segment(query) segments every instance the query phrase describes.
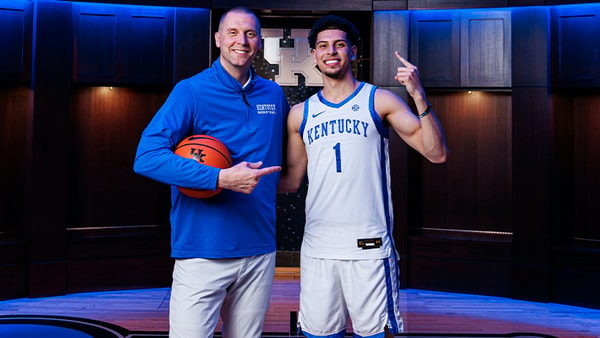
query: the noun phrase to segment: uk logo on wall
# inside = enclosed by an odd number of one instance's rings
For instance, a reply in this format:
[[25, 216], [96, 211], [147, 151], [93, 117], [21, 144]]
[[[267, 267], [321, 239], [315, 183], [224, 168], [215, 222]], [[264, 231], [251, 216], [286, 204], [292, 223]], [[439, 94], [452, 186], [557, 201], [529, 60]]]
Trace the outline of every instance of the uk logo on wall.
[[320, 73], [314, 62], [308, 42], [307, 38], [309, 31], [308, 29], [303, 29], [263, 28], [261, 31], [263, 39], [263, 58], [271, 65], [278, 65], [279, 71], [274, 77], [274, 81], [282, 86], [299, 86], [299, 73], [304, 79], [304, 86], [313, 87], [318, 87], [322, 86], [322, 81]]

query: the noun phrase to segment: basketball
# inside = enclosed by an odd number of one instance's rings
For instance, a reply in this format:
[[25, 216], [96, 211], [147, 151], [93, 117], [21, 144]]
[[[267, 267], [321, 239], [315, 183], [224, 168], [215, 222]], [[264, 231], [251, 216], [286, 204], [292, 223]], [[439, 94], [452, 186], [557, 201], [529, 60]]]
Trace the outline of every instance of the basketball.
[[[179, 143], [175, 149], [174, 153], [185, 158], [191, 159], [206, 165], [222, 169], [231, 167], [231, 156], [227, 148], [222, 142], [215, 138], [207, 135], [193, 135], [186, 138]], [[176, 187], [185, 195], [196, 198], [206, 198], [214, 196], [221, 192], [222, 188], [215, 190], [197, 190], [188, 188]]]

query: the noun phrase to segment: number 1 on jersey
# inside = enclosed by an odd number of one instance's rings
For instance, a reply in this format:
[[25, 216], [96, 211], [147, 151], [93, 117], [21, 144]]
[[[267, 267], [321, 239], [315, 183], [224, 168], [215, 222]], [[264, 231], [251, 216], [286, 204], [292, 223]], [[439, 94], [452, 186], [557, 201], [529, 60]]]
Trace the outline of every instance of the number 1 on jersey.
[[340, 173], [342, 172], [341, 163], [341, 148], [340, 143], [338, 143], [332, 148], [335, 150], [336, 162], [336, 172]]

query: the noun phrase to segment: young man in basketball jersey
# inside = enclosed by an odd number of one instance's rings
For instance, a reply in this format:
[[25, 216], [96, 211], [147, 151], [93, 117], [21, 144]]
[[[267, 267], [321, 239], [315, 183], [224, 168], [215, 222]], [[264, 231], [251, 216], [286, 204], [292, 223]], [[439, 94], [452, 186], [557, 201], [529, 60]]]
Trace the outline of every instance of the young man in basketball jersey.
[[306, 337], [343, 337], [350, 316], [355, 337], [385, 337], [402, 331], [402, 321], [398, 306], [398, 259], [392, 236], [392, 210], [388, 148], [388, 125], [407, 143], [433, 163], [445, 163], [447, 151], [443, 129], [436, 117], [421, 85], [416, 67], [395, 53], [404, 66], [398, 68], [395, 78], [406, 87], [418, 110], [416, 116], [403, 100], [391, 92], [354, 79], [351, 66], [357, 55], [358, 30], [351, 22], [336, 16], [325, 16], [315, 23], [308, 38], [314, 59], [322, 75], [324, 86], [322, 90], [305, 101], [293, 107], [288, 118], [288, 135], [287, 174], [281, 178], [279, 192], [296, 191], [307, 172], [308, 188], [306, 203], [306, 222], [301, 251], [301, 283], [299, 325]]
[[[223, 323], [223, 338], [261, 337], [264, 319], [269, 303], [274, 273], [276, 245], [275, 232], [275, 213], [276, 191], [282, 157], [282, 137], [289, 105], [281, 89], [276, 83], [259, 77], [251, 66], [261, 46], [260, 24], [257, 15], [245, 8], [234, 8], [223, 15], [214, 39], [221, 54], [211, 67], [177, 84], [166, 101], [143, 132], [138, 148], [133, 171], [158, 181], [171, 185], [171, 254], [175, 261], [170, 303], [170, 337], [199, 338], [212, 337], [220, 317]], [[173, 150], [182, 139], [197, 134], [209, 135], [223, 142], [231, 153], [233, 166], [226, 169], [213, 168], [174, 154]], [[181, 193], [175, 186], [204, 190], [224, 189], [218, 195], [204, 199], [192, 198]]]

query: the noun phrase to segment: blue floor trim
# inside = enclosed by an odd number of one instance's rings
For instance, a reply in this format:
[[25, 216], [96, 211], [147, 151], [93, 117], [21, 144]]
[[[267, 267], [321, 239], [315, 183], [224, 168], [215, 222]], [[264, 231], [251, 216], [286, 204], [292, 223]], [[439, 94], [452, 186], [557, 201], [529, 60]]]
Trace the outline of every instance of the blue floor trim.
[[[27, 315], [5, 315], [0, 317], [0, 338], [26, 338], [33, 337], [56, 338], [168, 338], [168, 332], [145, 332], [131, 331], [113, 324], [90, 319], [61, 316]], [[395, 335], [399, 337], [442, 338], [446, 337], [450, 338], [559, 338], [554, 336], [525, 332], [504, 334], [452, 334], [430, 333], [407, 333]], [[286, 333], [264, 333], [263, 338], [282, 338], [305, 337], [301, 335]], [[215, 338], [221, 337], [220, 333], [216, 333]], [[352, 333], [345, 336], [352, 337]]]

